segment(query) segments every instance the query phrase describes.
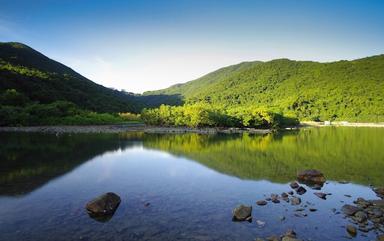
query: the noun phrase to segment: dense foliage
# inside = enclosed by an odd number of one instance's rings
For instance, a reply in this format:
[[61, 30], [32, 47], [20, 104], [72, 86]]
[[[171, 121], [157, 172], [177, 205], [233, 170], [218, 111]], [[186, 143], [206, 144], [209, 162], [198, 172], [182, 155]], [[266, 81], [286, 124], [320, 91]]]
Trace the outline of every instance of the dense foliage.
[[4, 91], [0, 96], [0, 126], [21, 126], [44, 125], [76, 125], [99, 124], [108, 124], [121, 123], [129, 121], [137, 121], [140, 116], [130, 113], [122, 113], [118, 114], [106, 113], [98, 113], [81, 109], [73, 103], [66, 101], [57, 101], [47, 104], [41, 104], [37, 102], [32, 102], [22, 94], [13, 89]]
[[275, 60], [268, 62], [248, 62], [220, 69], [196, 80], [183, 84], [179, 84], [163, 90], [143, 93], [149, 95], [157, 94], [166, 95], [181, 95], [186, 103], [206, 103], [225, 106], [222, 108], [233, 108], [241, 106], [255, 106], [273, 111], [295, 116], [302, 120], [338, 120], [379, 122], [384, 120], [384, 54], [367, 58], [350, 61], [341, 61], [329, 63], [321, 63], [305, 61], [293, 61], [286, 59]]
[[280, 114], [268, 111], [267, 110], [253, 107], [239, 107], [228, 109], [224, 109], [218, 106], [201, 103], [196, 104], [177, 106], [162, 105], [158, 108], [154, 109], [144, 109], [141, 115], [143, 121], [148, 124], [152, 125], [169, 126], [207, 127], [246, 127], [271, 128], [288, 125], [293, 125], [297, 124], [297, 119], [293, 118], [284, 117]]

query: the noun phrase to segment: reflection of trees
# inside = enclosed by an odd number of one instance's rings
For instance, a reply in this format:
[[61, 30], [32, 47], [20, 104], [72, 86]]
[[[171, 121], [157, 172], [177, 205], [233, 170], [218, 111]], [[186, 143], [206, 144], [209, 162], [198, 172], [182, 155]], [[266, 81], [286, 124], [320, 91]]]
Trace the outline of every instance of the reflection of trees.
[[185, 156], [220, 172], [246, 179], [266, 179], [277, 182], [287, 182], [294, 179], [298, 170], [313, 168], [322, 170], [330, 180], [347, 180], [364, 184], [381, 184], [384, 178], [381, 173], [384, 168], [384, 152], [382, 151], [384, 130], [378, 129], [344, 128], [324, 128], [322, 129], [304, 129], [297, 132], [289, 132], [260, 136], [247, 134], [235, 136], [231, 135], [203, 135], [195, 134], [173, 135], [146, 135], [144, 141], [145, 147], [163, 150], [176, 155]]
[[79, 165], [96, 156], [108, 151], [127, 147], [129, 144], [114, 134], [83, 134], [71, 135], [67, 134], [58, 136], [45, 134], [7, 133], [0, 133], [0, 195], [20, 195], [30, 192], [51, 180], [70, 171]]
[[143, 143], [144, 147], [165, 151], [178, 156], [183, 156], [196, 161], [210, 168], [226, 174], [246, 179], [266, 179], [276, 182], [287, 182], [295, 178], [296, 172], [303, 169], [314, 168], [323, 171], [328, 179], [335, 180], [347, 180], [358, 183], [365, 184], [382, 185], [384, 178], [382, 174], [384, 167], [384, 153], [382, 149], [384, 145], [384, 129], [344, 128], [323, 128], [319, 129], [305, 129], [295, 132], [277, 133], [263, 136], [246, 134], [238, 135], [165, 134], [124, 133], [118, 134], [80, 134], [72, 135], [68, 134], [58, 136], [45, 134], [9, 133], [0, 133], [0, 195], [21, 195], [32, 191], [51, 180], [68, 172], [90, 159], [105, 152], [125, 148]]

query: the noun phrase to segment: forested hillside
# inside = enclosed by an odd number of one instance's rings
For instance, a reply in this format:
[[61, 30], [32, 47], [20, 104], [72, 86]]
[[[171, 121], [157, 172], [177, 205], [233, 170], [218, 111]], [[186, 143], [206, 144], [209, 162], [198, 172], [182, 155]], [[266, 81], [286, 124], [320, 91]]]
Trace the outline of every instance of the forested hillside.
[[337, 120], [360, 121], [371, 121], [375, 122], [384, 121], [384, 55], [370, 57], [351, 61], [341, 61], [329, 63], [322, 63], [306, 61], [294, 61], [286, 59], [280, 59], [267, 62], [246, 62], [220, 69], [195, 80], [182, 84], [175, 85], [166, 89], [143, 93], [147, 95], [159, 94], [170, 95], [181, 95], [187, 104], [198, 103], [204, 103], [225, 109], [230, 108], [247, 107], [264, 108], [274, 112], [297, 117], [301, 120]]
[[139, 111], [140, 107], [134, 97], [119, 91], [113, 90], [97, 84], [82, 76], [66, 66], [47, 57], [27, 46], [19, 43], [0, 43], [0, 93], [7, 89], [14, 89], [23, 94], [31, 100], [44, 104], [59, 100], [71, 101], [80, 107], [94, 111], [103, 112], [134, 111]]

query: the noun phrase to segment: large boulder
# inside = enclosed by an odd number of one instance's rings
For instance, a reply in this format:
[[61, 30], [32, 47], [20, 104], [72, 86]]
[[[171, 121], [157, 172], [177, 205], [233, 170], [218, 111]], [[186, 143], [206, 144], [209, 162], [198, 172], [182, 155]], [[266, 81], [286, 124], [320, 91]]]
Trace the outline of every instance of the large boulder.
[[241, 205], [237, 207], [233, 210], [233, 220], [236, 221], [252, 221], [252, 206], [249, 206]]
[[93, 217], [97, 217], [104, 216], [113, 215], [116, 210], [118, 207], [121, 201], [120, 197], [116, 194], [111, 192], [108, 192], [97, 197], [86, 204], [86, 209], [89, 215]]
[[313, 169], [311, 170], [305, 170], [298, 173], [297, 178], [299, 182], [304, 183], [310, 185], [318, 184], [323, 185], [326, 181], [326, 179], [322, 172]]

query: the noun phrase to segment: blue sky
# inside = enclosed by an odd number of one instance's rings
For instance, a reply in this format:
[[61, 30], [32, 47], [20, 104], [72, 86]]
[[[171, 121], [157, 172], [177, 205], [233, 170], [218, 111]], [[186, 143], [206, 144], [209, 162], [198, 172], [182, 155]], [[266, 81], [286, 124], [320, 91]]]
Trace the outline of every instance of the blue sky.
[[299, 60], [331, 61], [343, 59], [352, 59], [384, 53], [384, 1], [376, 0], [259, 0], [152, 0], [123, 1], [111, 0], [31, 0], [25, 1], [11, 0], [0, 0], [0, 41], [17, 41], [27, 44], [48, 56], [69, 66], [90, 79], [105, 86], [139, 93], [144, 91], [168, 87], [173, 84], [192, 80], [218, 68], [244, 61], [259, 60], [265, 61], [278, 58], [287, 58]]

